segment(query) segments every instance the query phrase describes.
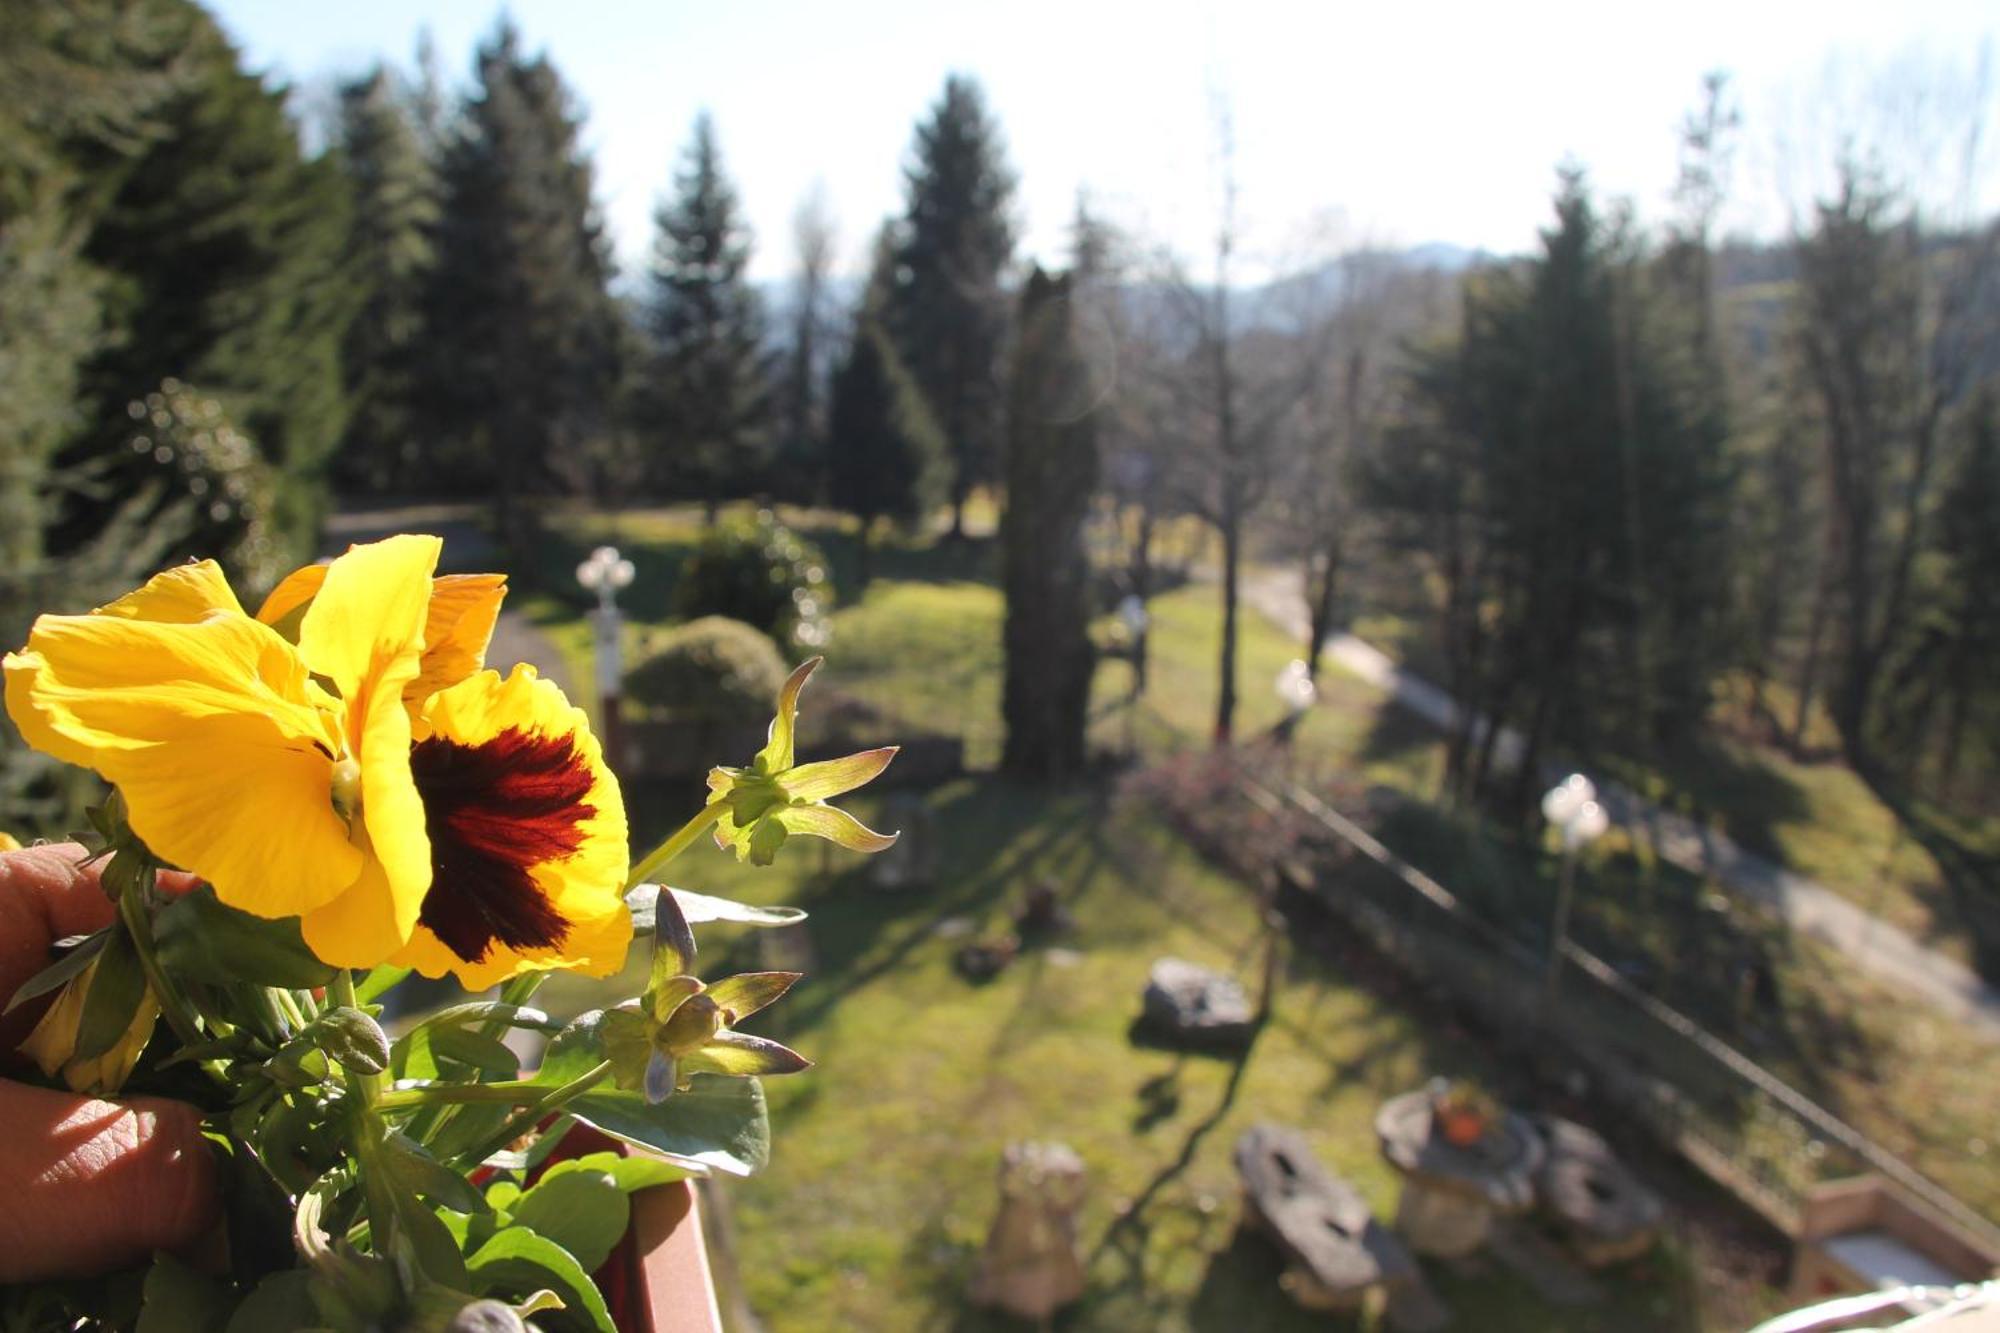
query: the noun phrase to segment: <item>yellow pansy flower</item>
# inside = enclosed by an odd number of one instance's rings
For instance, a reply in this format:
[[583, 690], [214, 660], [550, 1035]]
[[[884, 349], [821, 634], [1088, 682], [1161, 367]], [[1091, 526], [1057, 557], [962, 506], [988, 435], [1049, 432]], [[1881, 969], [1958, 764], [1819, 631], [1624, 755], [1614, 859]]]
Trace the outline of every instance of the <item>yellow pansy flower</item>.
[[571, 966], [606, 972], [620, 964], [631, 932], [621, 896], [626, 850], [622, 801], [580, 714], [531, 672], [477, 674], [503, 588], [496, 575], [432, 580], [440, 545], [436, 537], [400, 536], [363, 546], [284, 581], [254, 619], [245, 614], [212, 561], [171, 570], [92, 615], [40, 617], [23, 652], [5, 658], [7, 709], [32, 745], [98, 771], [121, 790], [132, 828], [158, 856], [208, 878], [222, 901], [264, 917], [298, 916], [313, 952], [336, 966], [370, 967], [400, 952], [433, 976], [452, 969], [476, 987], [528, 967]]
[[598, 977], [621, 968], [634, 932], [623, 895], [628, 853], [626, 817], [618, 786], [582, 713], [530, 666], [520, 665], [505, 679], [490, 669], [429, 696], [420, 715], [410, 765], [425, 813], [435, 873], [412, 940], [392, 961], [435, 977], [452, 971], [468, 990], [480, 990], [528, 969], [562, 967]]

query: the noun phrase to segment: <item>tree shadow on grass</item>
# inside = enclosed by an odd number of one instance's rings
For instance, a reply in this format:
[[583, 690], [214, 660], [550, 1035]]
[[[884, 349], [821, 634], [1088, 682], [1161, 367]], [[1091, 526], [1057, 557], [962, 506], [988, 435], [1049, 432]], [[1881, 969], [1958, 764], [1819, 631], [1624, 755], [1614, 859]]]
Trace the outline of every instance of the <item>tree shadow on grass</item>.
[[1970, 940], [1974, 972], [1990, 984], [2000, 985], [2000, 855], [1972, 844], [1944, 818], [1904, 792], [1878, 781], [1869, 785], [1897, 817], [1906, 833], [1924, 847], [1939, 867], [1945, 901], [1931, 904], [1939, 917], [1959, 922]]
[[1066, 846], [1089, 835], [1093, 815], [1088, 801], [1053, 802], [997, 778], [975, 779], [934, 806], [933, 833], [938, 854], [934, 883], [927, 889], [889, 891], [874, 885], [865, 864], [832, 879], [816, 892], [804, 894], [796, 905], [805, 908], [818, 962], [812, 986], [787, 1003], [795, 1030], [808, 1032], [849, 992], [904, 965], [919, 948], [936, 937], [938, 924], [951, 916], [981, 920], [1015, 887], [1026, 882], [1026, 869], [1061, 852]]

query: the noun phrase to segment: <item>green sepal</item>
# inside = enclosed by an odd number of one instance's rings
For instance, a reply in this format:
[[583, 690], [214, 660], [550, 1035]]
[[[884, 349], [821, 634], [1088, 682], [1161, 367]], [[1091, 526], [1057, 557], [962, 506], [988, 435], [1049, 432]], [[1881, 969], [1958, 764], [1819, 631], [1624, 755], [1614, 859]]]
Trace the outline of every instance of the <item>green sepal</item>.
[[55, 990], [81, 973], [104, 949], [114, 929], [106, 927], [81, 938], [55, 961], [35, 974], [19, 987], [0, 1010], [0, 1014], [9, 1013], [28, 1000]]
[[389, 1068], [391, 1053], [389, 1040], [375, 1019], [358, 1009], [340, 1006], [326, 1011], [306, 1026], [301, 1036], [351, 1072], [371, 1075], [380, 1073]]
[[734, 974], [710, 984], [705, 993], [721, 1010], [726, 1011], [725, 1024], [732, 1027], [737, 1025], [745, 1018], [768, 1006], [787, 993], [803, 974], [781, 971]]
[[146, 992], [146, 980], [138, 952], [129, 934], [120, 926], [113, 929], [98, 958], [86, 996], [71, 1058], [85, 1060], [101, 1056], [121, 1039], [130, 1028]]

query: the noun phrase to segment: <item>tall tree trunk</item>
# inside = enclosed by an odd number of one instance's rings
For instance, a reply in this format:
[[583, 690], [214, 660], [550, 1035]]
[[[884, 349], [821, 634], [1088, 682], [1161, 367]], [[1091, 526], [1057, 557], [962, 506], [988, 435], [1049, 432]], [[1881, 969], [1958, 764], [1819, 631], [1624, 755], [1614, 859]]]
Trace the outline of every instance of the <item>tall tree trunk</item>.
[[1828, 603], [1831, 593], [1829, 573], [1823, 569], [1816, 586], [1809, 620], [1805, 660], [1801, 665], [1794, 719], [1786, 745], [1795, 758], [1802, 753], [1820, 666]]
[[1222, 581], [1223, 622], [1219, 669], [1219, 680], [1214, 742], [1218, 746], [1226, 746], [1232, 742], [1234, 716], [1237, 700], [1237, 628], [1239, 605], [1238, 583], [1241, 551], [1241, 523], [1233, 498], [1226, 495], [1220, 529], [1224, 554]]
[[1309, 677], [1317, 682], [1323, 645], [1332, 632], [1339, 572], [1339, 556], [1333, 541], [1329, 539], [1328, 546], [1307, 562], [1308, 632], [1305, 654]]

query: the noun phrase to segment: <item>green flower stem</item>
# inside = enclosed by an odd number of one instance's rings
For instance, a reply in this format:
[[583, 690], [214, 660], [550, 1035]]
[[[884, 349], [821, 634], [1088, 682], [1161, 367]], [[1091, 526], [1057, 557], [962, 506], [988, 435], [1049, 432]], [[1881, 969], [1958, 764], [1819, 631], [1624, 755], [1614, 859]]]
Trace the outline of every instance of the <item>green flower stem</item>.
[[632, 868], [626, 883], [627, 891], [647, 881], [694, 843], [697, 838], [719, 820], [727, 808], [726, 802], [717, 801], [704, 807], [701, 811]]
[[[384, 1095], [384, 1080], [382, 1074], [364, 1074], [348, 1070], [343, 1065], [343, 1072], [356, 1093], [364, 1114], [375, 1120], [374, 1112]], [[355, 991], [353, 974], [348, 968], [337, 969], [328, 993], [336, 1005], [356, 1009], [360, 1007]], [[373, 1128], [380, 1134], [379, 1121]]]
[[[381, 1074], [364, 1074], [342, 1065], [342, 1074], [354, 1096], [355, 1151], [372, 1242], [378, 1249], [390, 1234], [395, 1215], [393, 1196], [381, 1157], [381, 1145], [386, 1129], [378, 1108], [383, 1091]], [[352, 971], [343, 968], [337, 970], [327, 992], [336, 1005], [359, 1008]]]
[[612, 1073], [612, 1061], [605, 1060], [571, 1081], [549, 1090], [546, 1095], [513, 1116], [483, 1142], [459, 1155], [454, 1164], [462, 1170], [476, 1165], [534, 1128], [544, 1119], [605, 1081]]
[[172, 1030], [182, 1043], [189, 1046], [200, 1044], [204, 1039], [186, 998], [161, 967], [155, 950], [150, 917], [143, 894], [136, 890], [119, 894], [118, 909], [141, 965], [142, 972]]
[[422, 1107], [439, 1107], [462, 1104], [495, 1103], [522, 1105], [538, 1102], [550, 1087], [521, 1079], [486, 1083], [434, 1084], [385, 1091], [376, 1104], [383, 1112], [393, 1112]]

